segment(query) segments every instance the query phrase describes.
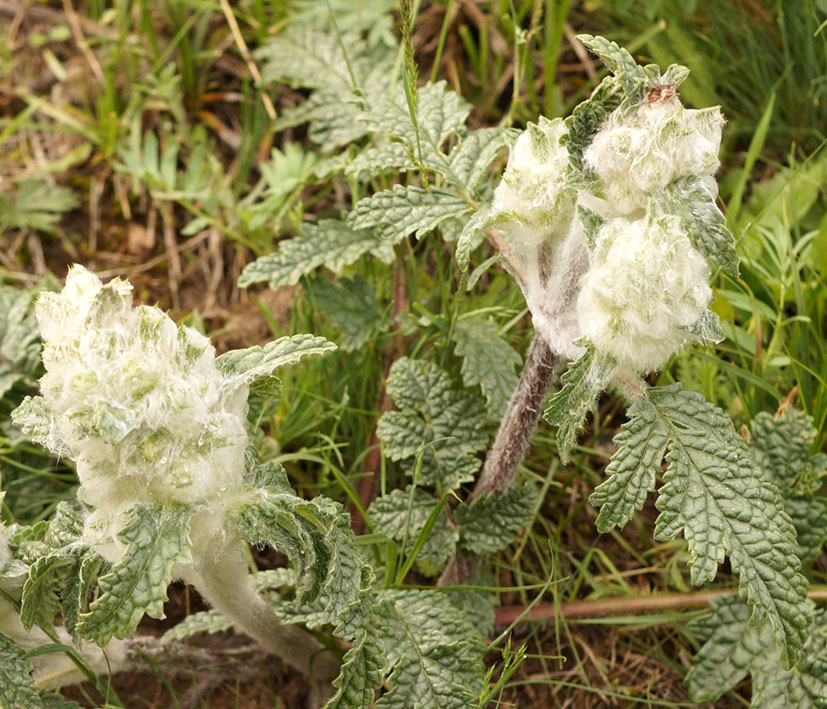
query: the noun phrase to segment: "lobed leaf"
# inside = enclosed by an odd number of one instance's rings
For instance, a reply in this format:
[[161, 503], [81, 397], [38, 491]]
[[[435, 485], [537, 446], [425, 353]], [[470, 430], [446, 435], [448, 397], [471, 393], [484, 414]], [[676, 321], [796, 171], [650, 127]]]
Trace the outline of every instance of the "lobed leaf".
[[606, 358], [597, 354], [592, 346], [589, 346], [581, 357], [571, 363], [562, 378], [562, 386], [549, 400], [543, 417], [550, 424], [558, 427], [556, 439], [560, 458], [565, 463], [569, 461], [570, 453], [576, 442], [577, 434], [582, 428], [586, 417], [596, 404], [598, 396], [608, 381], [614, 365]]
[[462, 482], [472, 479], [481, 462], [473, 455], [487, 444], [487, 436], [484, 431], [485, 409], [479, 400], [465, 393], [452, 390], [449, 376], [433, 363], [403, 358], [396, 361], [392, 367], [386, 384], [388, 393], [394, 400], [397, 410], [383, 414], [377, 425], [377, 435], [383, 444], [385, 452], [392, 460], [404, 460], [407, 474], [414, 476], [418, 457], [421, 456], [420, 484], [441, 486], [443, 490], [455, 489]]
[[781, 653], [781, 663], [786, 669], [796, 663], [812, 620], [812, 611], [806, 601], [807, 581], [799, 572], [795, 531], [776, 488], [753, 463], [746, 446], [725, 414], [696, 393], [683, 391], [676, 385], [648, 390], [648, 400], [669, 429], [668, 466], [656, 505], [661, 513], [656, 521], [655, 538], [669, 541], [683, 531], [692, 559], [692, 583], [699, 586], [713, 580], [718, 566], [728, 554], [733, 571], [740, 575], [740, 586], [753, 608], [753, 624], [769, 618]]
[[459, 319], [454, 332], [454, 339], [457, 354], [463, 357], [462, 374], [466, 386], [474, 386], [479, 384], [486, 399], [489, 414], [492, 419], [501, 419], [520, 378], [514, 370], [522, 364], [521, 356], [499, 335], [496, 325], [479, 317]]
[[319, 336], [306, 334], [281, 337], [262, 346], [253, 346], [243, 349], [230, 351], [216, 358], [216, 366], [226, 377], [231, 377], [234, 382], [241, 381], [249, 383], [257, 379], [270, 376], [275, 369], [298, 363], [303, 357], [323, 355], [336, 349], [336, 345]]
[[126, 547], [121, 559], [98, 583], [101, 593], [91, 605], [89, 612], [81, 615], [76, 629], [79, 636], [103, 646], [113, 637], [124, 638], [132, 633], [145, 613], [155, 618], [164, 618], [163, 604], [167, 599], [167, 588], [172, 579], [172, 568], [177, 563], [190, 563], [190, 556], [188, 536], [190, 518], [195, 510], [185, 507], [163, 508], [159, 506], [137, 505], [132, 508], [129, 520], [117, 538]]
[[753, 688], [751, 706], [755, 709], [784, 709], [791, 707], [806, 709], [823, 709], [827, 704], [827, 636], [824, 631], [827, 624], [827, 615], [823, 610], [816, 614], [809, 638], [802, 649], [802, 657], [793, 669], [784, 669], [778, 660], [774, 645], [772, 624], [768, 621], [755, 625], [750, 622], [751, 611], [747, 604], [733, 596], [721, 596], [710, 601], [710, 613], [690, 622], [689, 629], [705, 643], [694, 658], [686, 682], [692, 700], [696, 702], [712, 702], [739, 683], [748, 674], [752, 674]]
[[20, 184], [14, 196], [0, 195], [0, 231], [11, 229], [33, 229], [45, 231], [51, 231], [64, 213], [70, 211], [78, 206], [79, 202], [73, 191], [66, 187], [50, 185], [43, 180], [26, 180]]
[[382, 625], [381, 634], [391, 674], [387, 681], [391, 691], [382, 696], [376, 704], [377, 709], [465, 709], [473, 704], [482, 682], [482, 646], [472, 625], [464, 614], [453, 606], [447, 596], [439, 591], [388, 591], [383, 594], [379, 614]]
[[660, 473], [669, 435], [668, 425], [657, 416], [657, 410], [644, 399], [639, 399], [632, 404], [627, 412], [628, 420], [621, 428], [621, 432], [613, 439], [618, 447], [605, 471], [607, 479], [598, 486], [589, 498], [590, 504], [601, 508], [596, 523], [597, 529], [603, 533], [611, 531], [615, 526], [623, 527], [644, 504], [647, 496], [655, 487], [656, 475]]
[[455, 509], [455, 516], [460, 529], [460, 543], [463, 548], [473, 554], [494, 553], [503, 549], [532, 521], [539, 492], [534, 486], [526, 484], [522, 486], [512, 485], [501, 495], [488, 495], [477, 498], [470, 503], [462, 503]]
[[351, 227], [358, 230], [365, 229], [373, 230], [377, 238], [392, 241], [398, 241], [413, 233], [418, 239], [447, 220], [465, 216], [471, 209], [467, 202], [455, 193], [435, 188], [427, 190], [413, 186], [397, 185], [390, 190], [377, 193], [358, 202], [348, 218]]
[[369, 252], [387, 264], [393, 261], [393, 246], [382, 241], [369, 231], [355, 231], [343, 222], [332, 220], [322, 220], [316, 225], [308, 224], [302, 225], [302, 236], [281, 241], [276, 251], [260, 258], [246, 266], [239, 277], [238, 283], [241, 288], [260, 282], [266, 282], [271, 289], [286, 285], [296, 284], [301, 277], [323, 266], [337, 273]]
[[601, 36], [594, 36], [587, 34], [581, 34], [576, 37], [593, 53], [598, 56], [611, 73], [622, 82], [627, 95], [634, 95], [648, 78], [644, 67], [640, 66], [626, 49], [621, 47], [616, 43]]

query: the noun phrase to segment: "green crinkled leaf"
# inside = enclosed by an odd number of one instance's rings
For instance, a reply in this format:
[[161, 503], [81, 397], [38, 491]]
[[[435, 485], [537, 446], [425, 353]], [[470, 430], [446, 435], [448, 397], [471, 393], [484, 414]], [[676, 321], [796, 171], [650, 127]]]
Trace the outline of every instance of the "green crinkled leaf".
[[479, 693], [483, 676], [482, 657], [484, 650], [472, 625], [464, 614], [453, 606], [445, 594], [438, 591], [390, 591], [383, 594], [384, 603], [380, 606], [381, 636], [391, 674], [387, 681], [391, 689], [376, 703], [377, 709], [466, 709], [473, 704]]
[[567, 147], [571, 169], [568, 179], [573, 186], [579, 186], [586, 179], [583, 155], [599, 130], [601, 125], [608, 115], [620, 105], [623, 93], [621, 85], [615, 77], [605, 77], [594, 91], [589, 99], [579, 104], [565, 121], [567, 133], [561, 140]]
[[41, 345], [38, 324], [34, 313], [33, 302], [36, 290], [22, 290], [6, 286], [0, 286], [0, 398], [4, 397], [13, 386], [22, 384], [32, 389], [37, 386], [37, 379], [41, 370], [40, 355]]
[[820, 496], [793, 495], [789, 494], [784, 498], [785, 510], [791, 519], [796, 531], [798, 546], [798, 554], [804, 564], [813, 563], [818, 560], [821, 555], [822, 549], [827, 541], [827, 498]]
[[419, 167], [415, 161], [412, 147], [405, 143], [397, 142], [390, 142], [378, 147], [369, 147], [360, 154], [346, 167], [345, 174], [360, 179], [390, 171], [397, 172], [415, 171]]
[[212, 634], [231, 629], [234, 625], [232, 620], [217, 610], [211, 609], [191, 614], [172, 628], [164, 633], [160, 640], [161, 646], [173, 641], [182, 640], [197, 634]]
[[696, 247], [706, 258], [733, 278], [737, 278], [739, 273], [739, 258], [737, 254], [735, 238], [726, 225], [726, 219], [716, 204], [714, 197], [701, 177], [693, 175], [677, 179], [666, 189], [667, 208], [670, 214], [678, 215]]
[[342, 278], [332, 281], [322, 278], [316, 278], [310, 283], [317, 308], [328, 316], [333, 325], [342, 332], [338, 342], [339, 347], [346, 352], [357, 350], [376, 337], [376, 333], [388, 326], [389, 321], [379, 307], [374, 288], [358, 274], [354, 279]]
[[489, 413], [492, 419], [499, 419], [503, 414], [519, 380], [515, 369], [521, 365], [522, 361], [518, 353], [500, 336], [496, 325], [479, 317], [458, 320], [454, 333], [457, 354], [464, 358], [461, 371], [465, 384], [470, 387], [479, 384], [486, 399]]
[[358, 202], [348, 218], [348, 222], [353, 229], [371, 229], [379, 239], [398, 241], [412, 233], [419, 239], [448, 219], [461, 217], [470, 212], [471, 208], [466, 201], [455, 193], [435, 188], [428, 190], [413, 186], [396, 185], [390, 190], [377, 193]]
[[41, 694], [30, 674], [31, 668], [29, 661], [24, 658], [24, 651], [17, 646], [12, 639], [0, 632], [0, 709], [37, 709], [42, 706]]
[[487, 209], [483, 209], [474, 213], [472, 217], [467, 221], [457, 240], [455, 255], [460, 270], [464, 271], [469, 267], [471, 251], [481, 244], [484, 238], [484, 231], [498, 222], [502, 215]]
[[413, 125], [407, 101], [402, 90], [383, 94], [375, 94], [369, 101], [369, 109], [364, 118], [371, 132], [378, 136], [398, 138], [412, 148], [422, 147], [424, 162], [448, 167], [448, 163], [441, 149], [449, 135], [462, 133], [471, 107], [459, 95], [449, 89], [444, 81], [428, 84], [417, 90], [417, 123], [420, 134]]
[[457, 185], [462, 187], [471, 193], [488, 174], [489, 169], [504, 147], [511, 147], [519, 134], [518, 130], [502, 127], [483, 128], [469, 132], [450, 153], [450, 175]]
[[494, 553], [506, 547], [532, 521], [538, 493], [534, 486], [526, 484], [522, 486], [512, 485], [501, 496], [489, 495], [475, 499], [471, 504], [463, 503], [455, 509], [455, 516], [460, 529], [460, 545], [473, 554]]
[[606, 220], [601, 216], [595, 212], [581, 205], [577, 205], [577, 213], [584, 230], [586, 242], [589, 248], [593, 248], [596, 242], [597, 234], [599, 230]]
[[647, 496], [655, 487], [656, 475], [660, 473], [669, 435], [668, 425], [658, 417], [657, 412], [645, 399], [634, 401], [627, 412], [628, 420], [614, 439], [614, 443], [618, 447], [606, 469], [606, 480], [599, 485], [589, 498], [590, 504], [601, 508], [596, 523], [599, 532], [608, 532], [616, 526], [623, 527], [643, 506]]
[[633, 97], [640, 92], [647, 79], [647, 74], [643, 67], [639, 65], [628, 51], [612, 41], [600, 36], [594, 36], [587, 34], [581, 34], [576, 37], [591, 51], [598, 56], [611, 73], [621, 81], [627, 95]]
[[812, 612], [806, 601], [807, 581], [799, 572], [795, 531], [777, 489], [754, 464], [744, 443], [725, 414], [698, 394], [682, 390], [676, 385], [648, 390], [647, 398], [669, 430], [668, 464], [656, 506], [661, 512], [656, 522], [655, 538], [670, 541], [683, 531], [692, 557], [692, 583], [699, 586], [712, 580], [720, 563], [728, 554], [733, 571], [740, 575], [740, 585], [753, 609], [753, 621], [757, 623], [767, 618], [771, 622], [784, 666], [789, 668], [798, 658], [812, 619]]
[[453, 606], [463, 612], [469, 619], [479, 639], [483, 641], [494, 633], [495, 627], [495, 607], [497, 603], [498, 594], [471, 588], [455, 588], [442, 591], [450, 600]]
[[157, 618], [164, 618], [163, 604], [167, 599], [167, 588], [172, 579], [172, 568], [177, 563], [187, 563], [191, 561], [188, 536], [190, 519], [194, 510], [188, 507], [161, 508], [157, 506], [137, 505], [132, 508], [129, 520], [117, 537], [126, 547], [122, 557], [98, 583], [101, 593], [91, 605], [89, 612], [81, 615], [76, 629], [79, 636], [103, 646], [113, 637], [124, 638], [133, 632], [144, 614]]
[[396, 404], [396, 410], [383, 414], [377, 425], [377, 435], [383, 444], [385, 452], [392, 460], [404, 460], [407, 474], [414, 475], [417, 456], [422, 456], [422, 462], [419, 483], [425, 485], [441, 485], [444, 490], [455, 489], [462, 482], [471, 480], [482, 462], [473, 455], [486, 446], [487, 436], [484, 431], [485, 410], [481, 401], [465, 393], [452, 390], [449, 376], [435, 365], [426, 361], [402, 358], [392, 365], [386, 386], [388, 393]]
[[71, 449], [64, 443], [58, 429], [54, 414], [43, 396], [26, 396], [18, 407], [12, 411], [11, 417], [12, 423], [20, 429], [31, 440], [43, 446], [57, 457], [69, 457], [72, 453]]
[[271, 289], [297, 283], [301, 276], [310, 273], [321, 265], [337, 273], [369, 252], [387, 264], [393, 261], [393, 245], [382, 241], [370, 231], [356, 231], [343, 222], [334, 220], [322, 220], [317, 225], [309, 224], [302, 225], [302, 236], [281, 241], [276, 251], [260, 258], [245, 267], [238, 281], [239, 287], [246, 287], [259, 282], [267, 282]]
[[216, 367], [226, 376], [250, 382], [262, 377], [268, 377], [277, 368], [295, 364], [305, 357], [323, 355], [336, 349], [336, 345], [322, 337], [308, 334], [301, 334], [290, 336], [285, 336], [261, 346], [253, 346], [239, 350], [232, 350], [216, 358]]
[[688, 628], [705, 643], [693, 660], [693, 665], [685, 680], [691, 697], [694, 702], [709, 702], [714, 701], [737, 684], [748, 674], [752, 674], [753, 690], [751, 705], [754, 709], [824, 709], [827, 705], [827, 637], [824, 633], [827, 617], [823, 610], [816, 614], [809, 638], [803, 647], [801, 659], [793, 669], [784, 669], [779, 662], [773, 639], [772, 625], [767, 621], [758, 625], [750, 624], [751, 612], [747, 604], [734, 596], [721, 596], [710, 601], [710, 613], [691, 622]]
[[[419, 488], [395, 489], [395, 490], [374, 500], [369, 509], [369, 515], [375, 531], [385, 534], [396, 541], [406, 541], [405, 552], [410, 554], [415, 542], [422, 532], [428, 519], [439, 503], [439, 501]], [[437, 572], [448, 558], [454, 554], [459, 535], [457, 529], [451, 524], [444, 513], [440, 513], [430, 531], [427, 539], [417, 555], [417, 563], [424, 562], [427, 571]]]
[[55, 616], [61, 612], [60, 600], [58, 596], [65, 584], [71, 567], [72, 557], [56, 552], [39, 558], [30, 566], [29, 573], [23, 588], [20, 616], [21, 625], [28, 631], [35, 625], [49, 630], [53, 625]]
[[66, 187], [50, 185], [42, 180], [27, 180], [20, 184], [16, 194], [12, 196], [5, 194], [0, 195], [0, 231], [8, 229], [33, 229], [45, 231], [51, 231], [60, 219], [63, 213], [70, 211], [78, 206], [79, 202], [72, 190]]
[[815, 493], [821, 486], [823, 477], [827, 469], [827, 457], [822, 454], [811, 455], [811, 451], [817, 432], [813, 425], [812, 418], [795, 409], [787, 409], [777, 419], [765, 412], [758, 413], [750, 424], [753, 440], [752, 454], [757, 463], [784, 493]]
[[374, 633], [364, 633], [359, 636], [345, 655], [339, 676], [332, 682], [337, 691], [333, 698], [325, 705], [325, 709], [369, 709], [373, 706], [374, 694], [383, 681], [385, 661], [382, 649]]
[[86, 612], [89, 598], [93, 586], [104, 563], [104, 559], [96, 554], [88, 552], [75, 560], [69, 571], [66, 582], [61, 594], [62, 599], [61, 606], [64, 626], [75, 641], [79, 641], [76, 628], [82, 614]]
[[606, 358], [597, 354], [593, 347], [589, 346], [581, 357], [571, 363], [562, 377], [562, 387], [549, 399], [544, 416], [547, 422], [558, 427], [556, 438], [560, 458], [565, 463], [569, 461], [570, 453], [576, 442], [578, 433], [582, 428], [586, 417], [596, 404], [598, 396], [607, 383], [614, 364]]

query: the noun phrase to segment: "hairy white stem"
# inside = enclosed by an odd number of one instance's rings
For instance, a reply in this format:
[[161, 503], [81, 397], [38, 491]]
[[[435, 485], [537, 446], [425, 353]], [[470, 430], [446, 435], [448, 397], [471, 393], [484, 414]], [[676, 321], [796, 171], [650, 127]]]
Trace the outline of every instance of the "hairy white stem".
[[199, 543], [193, 544], [193, 565], [179, 568], [178, 573], [185, 582], [195, 587], [204, 598], [217, 610], [233, 621], [237, 627], [257, 641], [267, 650], [283, 659], [285, 663], [320, 682], [330, 682], [339, 672], [339, 659], [311, 635], [298, 626], [283, 624], [278, 618], [273, 608], [252, 587], [247, 567], [238, 540], [232, 539], [221, 544], [205, 545], [204, 553], [199, 553]]

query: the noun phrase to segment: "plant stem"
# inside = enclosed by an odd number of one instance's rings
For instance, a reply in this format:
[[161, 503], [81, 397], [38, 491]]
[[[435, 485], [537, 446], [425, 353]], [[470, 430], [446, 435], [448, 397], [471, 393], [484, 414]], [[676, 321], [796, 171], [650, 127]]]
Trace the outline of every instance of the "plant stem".
[[233, 621], [240, 629], [257, 641], [268, 651], [280, 657], [285, 663], [320, 682], [328, 682], [338, 674], [340, 664], [337, 658], [312, 636], [298, 626], [281, 623], [272, 607], [252, 587], [246, 563], [240, 551], [240, 542], [235, 539], [225, 542], [222, 547], [214, 537], [201, 552], [194, 544], [192, 566], [182, 567], [179, 571], [184, 581], [194, 586], [213, 607]]
[[540, 335], [535, 333], [518, 385], [511, 399], [472, 496], [477, 497], [493, 494], [501, 495], [512, 485], [516, 478], [518, 467], [525, 454], [528, 443], [542, 411], [542, 405], [553, 378], [558, 357]]
[[[736, 589], [702, 591], [689, 593], [661, 594], [648, 596], [624, 597], [578, 600], [560, 604], [536, 604], [526, 612], [526, 606], [503, 606], [496, 609], [495, 622], [496, 627], [506, 627], [517, 621], [550, 621], [556, 618], [592, 618], [604, 616], [616, 616], [636, 614], [647, 612], [695, 608], [706, 606], [713, 598], [736, 594]], [[813, 586], [808, 592], [808, 597], [815, 601], [827, 602], [827, 586]]]

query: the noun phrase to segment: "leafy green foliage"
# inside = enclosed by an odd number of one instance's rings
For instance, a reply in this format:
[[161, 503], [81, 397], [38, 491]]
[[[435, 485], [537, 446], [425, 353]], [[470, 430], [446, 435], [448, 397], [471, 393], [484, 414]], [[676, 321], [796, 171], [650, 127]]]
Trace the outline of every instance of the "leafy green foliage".
[[741, 681], [748, 673], [752, 675], [753, 691], [751, 706], [757, 709], [784, 709], [788, 707], [799, 707], [803, 709], [823, 709], [827, 704], [827, 617], [823, 610], [817, 613], [808, 639], [802, 649], [801, 657], [794, 668], [784, 669], [778, 660], [773, 641], [773, 626], [767, 621], [756, 625], [750, 622], [751, 611], [744, 602], [734, 597], [721, 596], [711, 600], [710, 613], [691, 622], [689, 628], [704, 644], [693, 660], [693, 665], [685, 680], [694, 702], [713, 702]]
[[[396, 541], [405, 542], [405, 552], [410, 554], [417, 539], [423, 531], [429, 518], [440, 502], [419, 488], [411, 487], [407, 489], [396, 489], [385, 495], [376, 498], [369, 509], [369, 516], [376, 531], [384, 534]], [[432, 575], [438, 571], [448, 558], [454, 554], [459, 532], [448, 520], [445, 514], [439, 514], [417, 556], [417, 563]]]
[[472, 704], [479, 691], [483, 674], [473, 628], [462, 612], [453, 607], [448, 597], [439, 591], [390, 591], [383, 594], [383, 602], [379, 609], [379, 615], [382, 625], [381, 635], [389, 666], [393, 670], [387, 682], [392, 689], [377, 702], [377, 709], [465, 709]]
[[380, 310], [374, 289], [369, 282], [357, 275], [352, 279], [342, 277], [336, 281], [331, 281], [324, 278], [315, 278], [310, 283], [316, 307], [327, 315], [333, 325], [341, 331], [341, 336], [338, 342], [339, 347], [346, 352], [357, 350], [367, 342], [375, 338], [377, 333], [387, 327], [389, 321]]
[[77, 703], [64, 700], [59, 695], [49, 694], [38, 688], [30, 674], [31, 668], [29, 661], [24, 658], [24, 652], [16, 646], [13, 640], [0, 632], [0, 709], [16, 709], [25, 707], [27, 709], [81, 709]]
[[0, 286], [0, 398], [4, 397], [13, 387], [19, 384], [32, 388], [36, 386], [36, 380], [40, 373], [40, 336], [32, 304], [37, 290], [22, 290], [6, 286]]
[[544, 416], [549, 424], [558, 426], [557, 441], [558, 450], [563, 463], [568, 461], [578, 433], [582, 428], [585, 418], [595, 405], [600, 393], [607, 383], [613, 367], [611, 362], [597, 354], [593, 347], [589, 347], [577, 360], [570, 364], [568, 369], [562, 377], [562, 387], [549, 399]]
[[647, 496], [655, 487], [656, 477], [660, 472], [669, 436], [668, 425], [658, 417], [657, 410], [643, 398], [632, 403], [627, 413], [628, 420], [613, 441], [618, 447], [605, 471], [607, 479], [596, 488], [589, 499], [592, 505], [601, 508], [596, 523], [598, 530], [605, 533], [617, 526], [624, 526], [644, 504]]
[[466, 200], [452, 192], [434, 188], [427, 190], [413, 186], [395, 185], [393, 189], [378, 193], [357, 203], [349, 218], [349, 224], [355, 229], [372, 229], [378, 238], [388, 240], [400, 240], [412, 232], [419, 239], [447, 220], [461, 217], [470, 212], [470, 207]]
[[698, 250], [713, 263], [733, 278], [737, 278], [739, 271], [739, 258], [736, 252], [735, 238], [726, 225], [726, 220], [715, 202], [715, 198], [700, 177], [694, 175], [681, 178], [670, 185], [665, 196], [670, 213], [678, 215]]
[[473, 455], [486, 445], [487, 437], [483, 429], [486, 412], [481, 401], [465, 393], [453, 390], [448, 375], [435, 365], [426, 361], [401, 358], [392, 367], [385, 387], [396, 404], [396, 410], [383, 414], [377, 425], [377, 435], [382, 442], [386, 453], [391, 459], [405, 461], [406, 472], [414, 477], [417, 464], [421, 460], [421, 469], [417, 482], [424, 485], [438, 485], [444, 490], [456, 489], [460, 483], [470, 480], [480, 465], [480, 460]]
[[306, 334], [283, 337], [262, 346], [252, 346], [242, 350], [233, 350], [216, 358], [216, 366], [226, 375], [239, 378], [248, 382], [270, 375], [275, 369], [297, 363], [304, 357], [321, 355], [336, 350], [336, 345], [320, 337]]
[[616, 43], [603, 37], [581, 34], [576, 37], [588, 48], [601, 59], [603, 63], [616, 78], [622, 83], [625, 92], [629, 97], [639, 93], [647, 77], [645, 70], [640, 66], [626, 49], [621, 47]]
[[0, 193], [0, 231], [8, 229], [33, 229], [45, 231], [52, 231], [64, 212], [70, 211], [78, 206], [78, 201], [71, 189], [59, 186], [53, 186], [41, 180], [27, 180], [20, 184], [14, 197]]
[[258, 282], [267, 282], [271, 289], [297, 283], [301, 276], [310, 273], [320, 266], [324, 266], [337, 273], [368, 252], [388, 264], [393, 260], [393, 246], [382, 241], [370, 231], [357, 231], [342, 222], [331, 220], [324, 220], [315, 225], [307, 224], [302, 227], [302, 236], [281, 242], [277, 251], [262, 257], [246, 266], [239, 278], [239, 286], [246, 287]]
[[504, 414], [507, 404], [517, 385], [519, 378], [513, 369], [521, 364], [521, 358], [499, 334], [496, 326], [491, 322], [478, 317], [459, 319], [454, 334], [457, 354], [463, 357], [462, 372], [463, 380], [468, 387], [479, 384], [486, 399], [489, 414], [492, 419], [498, 419]]
[[194, 511], [190, 508], [166, 508], [137, 505], [132, 508], [129, 520], [117, 538], [127, 547], [120, 561], [114, 565], [109, 573], [98, 580], [101, 594], [90, 606], [89, 612], [81, 615], [76, 629], [80, 636], [103, 646], [113, 637], [123, 638], [131, 634], [145, 613], [156, 618], [164, 617], [163, 604], [167, 599], [167, 588], [172, 579], [172, 568], [177, 563], [186, 563], [190, 561], [188, 538], [190, 518]]
[[664, 540], [673, 539], [683, 530], [692, 558], [692, 582], [697, 585], [712, 581], [718, 564], [728, 555], [733, 570], [740, 575], [740, 585], [754, 609], [754, 623], [769, 617], [780, 650], [782, 666], [791, 667], [798, 658], [812, 619], [812, 612], [806, 602], [807, 582], [799, 572], [800, 562], [796, 554], [795, 532], [776, 488], [752, 462], [745, 444], [735, 431], [729, 418], [694, 392], [681, 391], [679, 384], [649, 390], [646, 397], [669, 429], [668, 464], [656, 506], [661, 512], [656, 522], [655, 537]]
[[464, 503], [458, 506], [455, 511], [456, 520], [460, 528], [460, 543], [463, 548], [473, 554], [494, 553], [505, 548], [532, 520], [537, 502], [538, 492], [531, 484], [520, 485], [512, 485], [501, 496], [489, 495], [477, 498], [470, 503]]

